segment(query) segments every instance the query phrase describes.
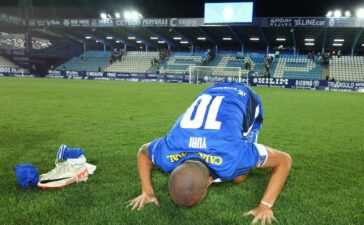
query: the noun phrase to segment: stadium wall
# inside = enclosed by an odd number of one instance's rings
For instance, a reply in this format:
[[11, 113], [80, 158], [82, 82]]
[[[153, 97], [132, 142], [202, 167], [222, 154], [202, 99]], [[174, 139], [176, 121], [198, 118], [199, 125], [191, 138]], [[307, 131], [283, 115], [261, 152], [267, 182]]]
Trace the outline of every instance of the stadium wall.
[[[276, 78], [250, 77], [249, 76], [248, 81], [244, 78], [242, 79], [242, 83], [247, 83], [251, 86], [256, 87], [285, 88], [294, 89], [319, 90], [333, 91], [354, 92], [364, 92], [364, 82], [337, 81], [315, 80], [304, 80]], [[127, 73], [97, 72], [62, 71], [56, 70], [51, 70], [46, 78], [67, 79], [90, 80], [128, 81], [131, 82], [149, 82], [172, 83], [189, 83], [189, 75], [163, 74], [149, 74]], [[25, 73], [21, 70], [2, 70], [0, 73], [0, 77], [36, 77]], [[238, 82], [231, 77], [220, 76], [216, 76], [212, 82]], [[203, 78], [198, 81], [203, 84], [204, 83], [209, 83]]]

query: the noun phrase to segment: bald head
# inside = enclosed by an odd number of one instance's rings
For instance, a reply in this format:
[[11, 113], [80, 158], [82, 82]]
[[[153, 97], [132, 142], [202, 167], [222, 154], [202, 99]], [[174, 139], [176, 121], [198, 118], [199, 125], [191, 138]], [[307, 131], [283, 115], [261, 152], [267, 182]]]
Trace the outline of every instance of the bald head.
[[180, 206], [188, 207], [192, 207], [200, 203], [206, 194], [209, 184], [209, 172], [206, 166], [200, 161], [196, 161], [188, 160], [176, 168], [171, 174], [169, 178], [169, 191], [172, 199], [174, 203]]

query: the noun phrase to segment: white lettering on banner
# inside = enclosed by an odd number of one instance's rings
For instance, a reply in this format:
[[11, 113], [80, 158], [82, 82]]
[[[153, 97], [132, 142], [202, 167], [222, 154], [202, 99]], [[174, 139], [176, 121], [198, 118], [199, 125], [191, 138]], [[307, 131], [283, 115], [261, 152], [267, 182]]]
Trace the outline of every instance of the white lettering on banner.
[[168, 19], [144, 19], [143, 22], [143, 26], [168, 26]]
[[193, 26], [195, 24], [195, 20], [193, 19], [179, 19], [178, 22], [181, 27], [181, 25], [184, 26]]
[[309, 19], [295, 19], [294, 22], [294, 26], [325, 26], [326, 24], [326, 20]]
[[67, 19], [66, 18], [63, 22], [63, 25], [66, 26], [70, 26], [70, 21]]
[[86, 19], [82, 19], [84, 20], [79, 20], [79, 24], [82, 26], [90, 26], [90, 21]]
[[334, 27], [335, 25], [335, 19], [330, 19], [329, 22], [329, 27]]
[[272, 18], [274, 19], [270, 19], [269, 24], [270, 26], [283, 27], [287, 27], [291, 26], [292, 20], [291, 18]]
[[328, 82], [328, 84], [329, 88], [333, 88], [337, 89], [335, 88], [348, 89], [353, 89], [355, 87], [355, 83], [353, 82]]
[[117, 20], [115, 21], [116, 25], [117, 26], [140, 26], [142, 24], [142, 20]]
[[206, 137], [190, 137], [189, 142], [189, 148], [200, 149], [207, 149], [206, 142]]
[[110, 77], [116, 77], [116, 73], [109, 73], [111, 72], [107, 73], [107, 76]]
[[10, 73], [11, 72], [11, 68], [0, 68], [0, 72], [5, 73]]
[[297, 86], [306, 87], [312, 87], [313, 85], [313, 81], [311, 80], [296, 80], [295, 84], [296, 86], [297, 88]]
[[75, 19], [71, 19], [70, 23], [71, 21], [71, 26], [79, 26], [79, 21]]
[[270, 78], [254, 78], [253, 81], [253, 83], [259, 84], [276, 85], [288, 85], [288, 81], [289, 81], [288, 79], [284, 79]]
[[172, 18], [170, 21], [170, 26], [175, 27], [177, 26], [177, 18]]
[[76, 71], [66, 71], [66, 75], [69, 76], [78, 76], [78, 72]]
[[102, 77], [103, 76], [103, 72], [87, 72], [86, 74], [89, 76], [93, 76]]
[[364, 87], [364, 83], [355, 83], [355, 87]]
[[56, 70], [49, 70], [48, 73], [50, 75], [61, 75], [61, 72]]
[[104, 25], [111, 26], [113, 25], [113, 20], [111, 19], [100, 19], [99, 22], [100, 25]]

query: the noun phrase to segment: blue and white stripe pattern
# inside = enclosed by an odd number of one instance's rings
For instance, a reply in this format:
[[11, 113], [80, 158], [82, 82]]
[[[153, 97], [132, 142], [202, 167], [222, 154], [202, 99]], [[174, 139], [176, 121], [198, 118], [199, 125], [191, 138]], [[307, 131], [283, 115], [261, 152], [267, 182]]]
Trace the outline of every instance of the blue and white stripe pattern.
[[65, 158], [63, 157], [65, 152], [67, 148], [67, 146], [63, 144], [62, 144], [59, 149], [58, 151], [56, 160], [62, 160]]
[[74, 159], [80, 157], [80, 156], [85, 154], [85, 151], [80, 148], [70, 148], [63, 144], [62, 144], [59, 149], [57, 153], [56, 159], [57, 161], [60, 160]]

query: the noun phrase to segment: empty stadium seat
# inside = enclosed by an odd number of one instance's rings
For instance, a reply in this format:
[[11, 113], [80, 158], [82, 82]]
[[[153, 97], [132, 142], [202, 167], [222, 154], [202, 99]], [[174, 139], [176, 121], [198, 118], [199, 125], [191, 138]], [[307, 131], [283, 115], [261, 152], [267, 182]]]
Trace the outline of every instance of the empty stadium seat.
[[300, 79], [305, 79], [320, 80], [323, 75], [322, 66], [311, 59], [308, 59], [306, 55], [305, 55], [282, 54], [277, 61], [275, 71], [272, 76], [277, 78]]
[[0, 67], [3, 68], [20, 68], [17, 65], [5, 58], [1, 56], [0, 57]]
[[192, 66], [201, 66], [203, 62], [204, 54], [205, 53], [197, 53], [193, 54], [185, 52], [175, 52], [169, 57], [165, 60], [165, 62], [160, 65], [160, 73], [167, 74], [185, 74], [189, 73], [189, 67]]
[[334, 78], [335, 80], [348, 81], [360, 81], [360, 82], [364, 81], [364, 57], [360, 56], [343, 56], [339, 58], [338, 57], [334, 57], [330, 62], [329, 73], [330, 78]]
[[159, 52], [148, 52], [132, 51], [128, 51], [125, 57], [122, 61], [118, 61], [110, 65], [105, 68], [105, 71], [110, 72], [123, 72], [142, 73], [146, 73], [152, 66], [151, 67], [151, 62], [154, 58], [159, 59]]
[[76, 57], [74, 57], [65, 63], [57, 67], [57, 69], [62, 69], [74, 71], [97, 71], [100, 66], [102, 70], [109, 64], [109, 59], [111, 55], [111, 52], [105, 51], [107, 52], [101, 51], [88, 51], [83, 54], [83, 55]]

